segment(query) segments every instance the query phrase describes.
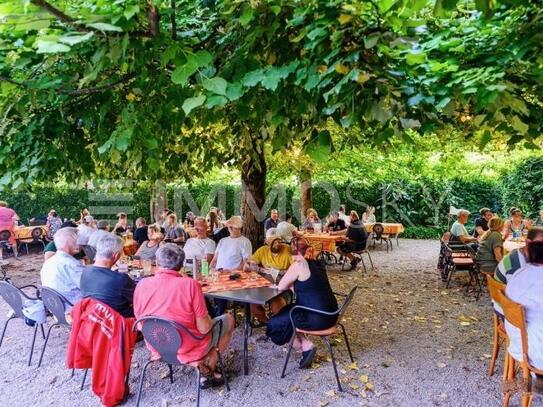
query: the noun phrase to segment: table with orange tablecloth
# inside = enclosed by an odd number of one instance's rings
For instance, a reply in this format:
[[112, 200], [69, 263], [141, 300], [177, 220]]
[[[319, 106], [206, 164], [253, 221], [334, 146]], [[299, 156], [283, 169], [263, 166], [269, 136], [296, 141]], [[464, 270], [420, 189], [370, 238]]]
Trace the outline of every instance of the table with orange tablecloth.
[[48, 227], [44, 225], [39, 225], [41, 226], [29, 226], [19, 227], [14, 230], [15, 239], [19, 240], [32, 239], [32, 231], [37, 228], [41, 229], [42, 231], [42, 237], [43, 239], [47, 235], [49, 231]]
[[336, 251], [336, 243], [341, 240], [345, 240], [345, 236], [339, 235], [330, 235], [326, 233], [304, 233], [302, 237], [306, 238], [315, 251], [323, 251], [332, 253]]
[[210, 277], [200, 280], [200, 284], [202, 285], [202, 292], [207, 293], [230, 290], [237, 290], [249, 288], [269, 287], [272, 283], [267, 279], [261, 275], [255, 272], [236, 271], [240, 276], [238, 279], [230, 280], [230, 272], [223, 272], [219, 273], [217, 281], [213, 282]]
[[[404, 232], [404, 227], [402, 224], [398, 223], [387, 223], [375, 222], [382, 225], [384, 229], [384, 234], [394, 235], [397, 236], [401, 233]], [[365, 228], [368, 233], [372, 232], [374, 224], [376, 223], [364, 223]]]

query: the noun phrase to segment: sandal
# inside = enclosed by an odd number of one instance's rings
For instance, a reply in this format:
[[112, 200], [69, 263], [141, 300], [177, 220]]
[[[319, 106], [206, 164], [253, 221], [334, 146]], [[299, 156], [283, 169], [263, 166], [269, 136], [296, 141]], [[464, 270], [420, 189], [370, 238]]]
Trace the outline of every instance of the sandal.
[[216, 373], [211, 377], [205, 376], [201, 378], [200, 383], [200, 387], [201, 389], [205, 389], [217, 387], [221, 386], [225, 384], [225, 381], [223, 376], [217, 373]]

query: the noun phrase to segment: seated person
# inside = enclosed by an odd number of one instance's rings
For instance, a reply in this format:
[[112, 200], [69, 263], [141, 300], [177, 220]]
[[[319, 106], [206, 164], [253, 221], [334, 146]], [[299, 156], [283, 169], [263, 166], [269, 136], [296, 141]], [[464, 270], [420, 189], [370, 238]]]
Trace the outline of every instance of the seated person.
[[368, 237], [368, 235], [364, 225], [360, 220], [357, 211], [350, 211], [350, 217], [351, 221], [349, 226], [347, 229], [329, 233], [332, 235], [346, 235], [346, 240], [337, 246], [337, 252], [346, 257], [350, 260], [351, 267], [350, 270], [354, 270], [359, 262], [359, 259], [352, 255], [352, 252], [365, 249]]
[[136, 228], [133, 235], [134, 240], [136, 240], [138, 244], [138, 246], [141, 246], [144, 242], [148, 240], [148, 225], [147, 227], [145, 218], [141, 217], [136, 219], [135, 224]]
[[[177, 356], [180, 362], [185, 363], [196, 361], [200, 361], [200, 371], [204, 366], [209, 368], [211, 372], [202, 378], [202, 387], [218, 384], [224, 380], [216, 370], [217, 359], [216, 346], [223, 352], [228, 348], [234, 328], [234, 319], [231, 314], [225, 314], [212, 320], [208, 313], [203, 293], [198, 282], [179, 273], [184, 261], [184, 255], [182, 249], [174, 244], [164, 244], [156, 253], [157, 269], [153, 277], [146, 278], [138, 283], [134, 296], [134, 308], [136, 319], [151, 315], [165, 318], [181, 324], [194, 334], [199, 336], [210, 331], [217, 320], [222, 320], [222, 330], [219, 337], [219, 325], [215, 327], [212, 335], [208, 335], [204, 340], [198, 341], [180, 331], [183, 339], [181, 348], [177, 351]], [[152, 354], [156, 357], [154, 350], [150, 347]]]
[[503, 257], [503, 239], [501, 233], [503, 229], [504, 223], [503, 219], [494, 216], [488, 223], [489, 230], [482, 235], [479, 247], [476, 256], [476, 260], [481, 272], [493, 274], [496, 268]]
[[[290, 311], [296, 304], [328, 312], [335, 312], [338, 308], [337, 301], [332, 291], [324, 266], [318, 260], [306, 260], [304, 256], [309, 244], [305, 238], [294, 238], [291, 245], [294, 256], [294, 262], [278, 284], [280, 290], [293, 290], [296, 296], [296, 303], [287, 305], [269, 319], [266, 334], [276, 345], [282, 346], [290, 341], [294, 333], [290, 317]], [[308, 330], [322, 330], [327, 329], [335, 325], [337, 321], [337, 316], [328, 316], [306, 312], [302, 310], [293, 314], [293, 319], [297, 328]], [[300, 368], [309, 368], [316, 354], [316, 349], [313, 343], [303, 334], [296, 334], [293, 344], [295, 351], [303, 353], [300, 362]]]
[[86, 267], [81, 278], [81, 292], [84, 299], [89, 297], [102, 302], [111, 307], [125, 317], [133, 317], [134, 315], [132, 304], [135, 287], [134, 281], [125, 273], [120, 273], [111, 269], [121, 257], [123, 250], [123, 240], [119, 236], [109, 233], [103, 236], [96, 242], [96, 254], [94, 264]]
[[83, 219], [82, 223], [78, 225], [77, 230], [78, 228], [78, 239], [77, 244], [81, 247], [88, 245], [89, 240], [91, 235], [96, 231], [94, 219], [91, 215], [86, 215]]
[[466, 229], [465, 226], [468, 220], [470, 213], [468, 210], [460, 209], [457, 213], [457, 220], [453, 224], [450, 229], [451, 235], [451, 241], [460, 241], [465, 244], [477, 243], [477, 239], [469, 234]]
[[278, 223], [276, 230], [277, 234], [281, 237], [283, 241], [289, 244], [292, 238], [298, 235], [298, 231], [296, 227], [292, 223], [292, 216], [288, 213], [284, 215], [284, 220]]
[[168, 214], [166, 223], [164, 227], [164, 241], [173, 243], [180, 244], [180, 245], [185, 242], [185, 233], [182, 227], [178, 224], [177, 220], [177, 216], [173, 213], [169, 215]]
[[123, 212], [120, 212], [117, 216], [118, 220], [113, 229], [112, 233], [122, 236], [128, 229], [128, 221], [127, 214]]
[[346, 206], [342, 204], [343, 205], [340, 205], [338, 213], [339, 213], [339, 218], [343, 220], [344, 221], [346, 226], [349, 226], [350, 222], [350, 216], [346, 214]]
[[271, 228], [276, 228], [278, 224], [278, 221], [279, 217], [277, 209], [272, 209], [270, 212], [270, 217], [264, 221], [264, 227], [265, 231], [269, 230]]
[[62, 224], [62, 220], [58, 214], [53, 208], [49, 212], [46, 223], [47, 228], [48, 226], [47, 240], [52, 241], [53, 238], [55, 233], [59, 230]]
[[325, 228], [328, 232], [336, 231], [340, 231], [346, 229], [346, 225], [344, 220], [339, 217], [339, 212], [332, 212], [330, 215], [329, 221]]
[[[52, 241], [47, 244], [44, 249], [44, 261], [48, 259], [53, 256], [56, 252], [57, 250], [53, 239]], [[77, 228], [77, 224], [75, 222], [71, 221], [66, 221], [61, 225], [60, 229], [64, 228], [69, 227]], [[76, 253], [75, 252], [74, 257], [79, 260], [83, 258], [84, 257], [84, 253], [80, 251]]]
[[[289, 268], [293, 261], [289, 245], [283, 244], [281, 238], [277, 233], [277, 229], [271, 228], [266, 233], [266, 244], [258, 249], [249, 259], [245, 265], [245, 270], [269, 272], [269, 269], [273, 268], [283, 272]], [[251, 314], [262, 323], [267, 323], [268, 319], [266, 312], [265, 307], [257, 305], [251, 305]], [[281, 296], [273, 300], [269, 303], [272, 314], [276, 314], [279, 310], [287, 304], [287, 300]]]
[[245, 263], [252, 253], [252, 246], [250, 240], [240, 234], [244, 225], [241, 216], [232, 216], [226, 223], [230, 234], [231, 235], [220, 240], [216, 248], [215, 253], [210, 265], [218, 270], [227, 271], [242, 270]]
[[510, 219], [505, 223], [504, 230], [504, 241], [511, 237], [519, 238], [524, 235], [528, 232], [532, 225], [530, 220], [524, 218], [522, 211], [519, 209], [514, 207], [509, 210], [510, 215]]
[[315, 228], [314, 224], [320, 224], [321, 222], [315, 209], [311, 208], [309, 208], [306, 212], [306, 218], [303, 223], [302, 228], [303, 230], [312, 232]]
[[366, 209], [366, 210], [363, 215], [362, 222], [365, 223], [376, 223], [375, 208], [374, 206], [368, 206]]
[[99, 220], [96, 226], [96, 230], [92, 234], [89, 239], [88, 242], [88, 246], [90, 246], [96, 249], [96, 246], [99, 239], [110, 234], [109, 229], [110, 231], [110, 225], [108, 221], [106, 220]]
[[[528, 355], [531, 365], [540, 370], [543, 370], [543, 266], [543, 237], [539, 235], [535, 240], [530, 239], [526, 239], [527, 255], [528, 253], [527, 263], [522, 269], [511, 278], [506, 288], [506, 294], [511, 300], [520, 304], [524, 307], [527, 326], [528, 345]], [[509, 345], [508, 350], [512, 357], [518, 361], [523, 360], [522, 342], [519, 330], [511, 325], [510, 325], [506, 319], [505, 326], [509, 339]]]
[[192, 227], [194, 227], [194, 225], [196, 218], [195, 214], [193, 212], [189, 211], [190, 212], [187, 212], [185, 216], [184, 225]]
[[164, 238], [164, 235], [160, 232], [161, 229], [159, 225], [150, 225], [148, 228], [148, 240], [143, 243], [138, 249], [134, 256], [142, 260], [155, 260], [155, 255], [160, 245]]
[[[528, 253], [527, 246], [519, 249], [514, 249], [502, 258], [495, 270], [494, 278], [504, 284], [508, 284], [508, 283], [518, 270], [522, 269], [527, 264]], [[527, 239], [532, 241], [539, 240], [543, 240], [543, 227], [534, 227], [528, 231]]]
[[183, 249], [185, 254], [185, 261], [188, 259], [198, 259], [200, 260], [205, 259], [210, 263], [213, 258], [215, 252], [216, 246], [215, 242], [207, 236], [208, 225], [204, 217], [197, 217], [194, 221], [194, 228], [197, 234], [197, 236], [187, 240]]
[[485, 232], [489, 230], [488, 223], [494, 216], [493, 212], [488, 208], [481, 208], [479, 211], [480, 217], [475, 220], [474, 224], [475, 228], [474, 227], [473, 237], [477, 238], [481, 238]]
[[73, 255], [79, 251], [77, 243], [78, 235], [76, 228], [68, 227], [59, 229], [55, 234], [54, 241], [56, 249], [56, 253], [45, 261], [40, 272], [41, 282], [43, 286], [51, 288], [57, 291], [73, 304], [79, 300], [82, 296], [80, 287], [81, 277], [84, 267], [80, 260], [75, 259]]

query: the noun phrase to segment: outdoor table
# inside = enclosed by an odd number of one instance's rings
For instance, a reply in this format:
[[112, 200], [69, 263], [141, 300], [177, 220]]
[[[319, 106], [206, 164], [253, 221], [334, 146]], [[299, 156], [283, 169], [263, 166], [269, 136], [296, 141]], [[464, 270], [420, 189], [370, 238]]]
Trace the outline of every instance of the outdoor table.
[[42, 239], [46, 237], [49, 231], [48, 227], [45, 225], [39, 225], [37, 226], [29, 226], [19, 227], [14, 229], [14, 235], [16, 240], [32, 239], [32, 235], [31, 234], [34, 229], [39, 228], [42, 230]]
[[[398, 223], [387, 223], [375, 222], [382, 225], [384, 229], [384, 234], [387, 234], [396, 236], [404, 231], [404, 227], [402, 224]], [[367, 232], [369, 233], [373, 231], [373, 227], [376, 223], [364, 223]]]
[[503, 244], [504, 252], [509, 254], [512, 250], [524, 248], [526, 244], [524, 240], [505, 240]]
[[[319, 250], [332, 253], [336, 251], [336, 242], [345, 239], [345, 236], [337, 235], [330, 235], [326, 233], [304, 233], [303, 237], [307, 239], [311, 246]], [[322, 245], [322, 247], [319, 246]]]
[[266, 303], [280, 295], [283, 291], [269, 287], [257, 287], [255, 288], [247, 288], [222, 291], [204, 291], [205, 296], [215, 299], [219, 299], [243, 303], [244, 307], [244, 340], [243, 345], [244, 375], [248, 375], [249, 368], [248, 365], [248, 341], [251, 318], [251, 312], [250, 307], [252, 304], [264, 306]]

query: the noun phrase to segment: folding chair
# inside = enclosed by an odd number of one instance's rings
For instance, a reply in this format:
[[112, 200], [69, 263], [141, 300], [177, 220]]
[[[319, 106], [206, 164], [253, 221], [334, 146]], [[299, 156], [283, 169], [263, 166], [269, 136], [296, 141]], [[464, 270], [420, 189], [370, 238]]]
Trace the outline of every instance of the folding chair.
[[[38, 290], [36, 286], [32, 285], [28, 285], [21, 287], [17, 287], [5, 281], [0, 281], [0, 295], [8, 304], [12, 311], [12, 315], [5, 322], [2, 333], [0, 337], [0, 347], [1, 347], [8, 324], [12, 320], [18, 318], [22, 319], [24, 321], [25, 317], [23, 313], [23, 298], [30, 300], [37, 300], [39, 299], [37, 295]], [[28, 362], [29, 367], [31, 364], [33, 354], [38, 326], [41, 328], [43, 338], [45, 338], [44, 328], [42, 324], [35, 322], [33, 335]], [[23, 292], [23, 289], [29, 288], [31, 287], [36, 290], [36, 296], [30, 296]]]
[[[146, 342], [161, 356], [156, 360], [149, 360], [144, 366], [141, 374], [137, 398], [136, 407], [139, 407], [146, 370], [149, 365], [154, 362], [162, 362], [167, 364], [169, 368], [170, 378], [170, 382], [173, 383], [173, 365], [182, 365], [194, 367], [196, 371], [196, 381], [197, 389], [196, 406], [200, 406], [200, 371], [198, 367], [198, 360], [188, 363], [182, 363], [178, 360], [177, 355], [178, 350], [182, 347], [182, 338], [180, 331], [196, 340], [201, 341], [208, 337], [211, 339], [212, 333], [216, 325], [219, 324], [219, 338], [223, 329], [222, 320], [216, 321], [213, 326], [207, 333], [200, 336], [195, 335], [183, 325], [167, 319], [156, 316], [146, 316], [137, 320], [134, 329], [139, 329], [142, 333]], [[217, 345], [216, 349], [218, 356], [219, 368], [224, 378], [227, 391], [231, 391], [228, 381], [220, 352]]]
[[48, 329], [42, 349], [38, 365], [38, 368], [41, 367], [42, 361], [52, 328], [56, 326], [64, 326], [71, 329], [71, 324], [66, 319], [66, 306], [72, 306], [74, 305], [61, 294], [55, 290], [47, 287], [40, 287], [40, 295], [45, 307], [53, 316], [57, 320]]
[[510, 399], [516, 388], [516, 380], [517, 370], [522, 370], [523, 383], [521, 389], [522, 407], [530, 407], [533, 399], [532, 386], [532, 373], [539, 375], [543, 375], [543, 370], [540, 370], [531, 365], [529, 359], [529, 346], [525, 310], [523, 306], [509, 299], [501, 290], [496, 293], [497, 299], [503, 309], [505, 320], [520, 331], [522, 354], [522, 360], [517, 360], [506, 350], [506, 356], [504, 380], [502, 388], [504, 393], [503, 406], [508, 407]]
[[[333, 312], [327, 312], [303, 306], [294, 306], [290, 312], [290, 320], [294, 331], [289, 344], [289, 348], [287, 354], [281, 375], [281, 379], [285, 377], [285, 373], [292, 349], [294, 340], [297, 333], [311, 335], [320, 337], [326, 344], [331, 357], [339, 392], [343, 391], [337, 370], [335, 358], [331, 344], [328, 338], [331, 335], [337, 333], [337, 327], [340, 326], [343, 334], [351, 362], [354, 362], [348, 339], [344, 325], [341, 322], [342, 317], [353, 298], [358, 286], [354, 286], [347, 295], [333, 293], [337, 296], [344, 297], [344, 301], [337, 311]], [[337, 315], [338, 319], [335, 325], [325, 330], [316, 331], [297, 329], [293, 319], [293, 312], [299, 310], [303, 310], [307, 312], [315, 313], [320, 315], [333, 316]]]

